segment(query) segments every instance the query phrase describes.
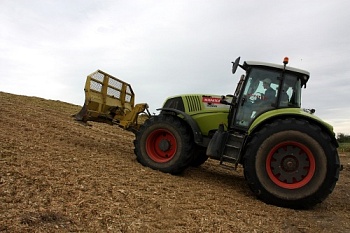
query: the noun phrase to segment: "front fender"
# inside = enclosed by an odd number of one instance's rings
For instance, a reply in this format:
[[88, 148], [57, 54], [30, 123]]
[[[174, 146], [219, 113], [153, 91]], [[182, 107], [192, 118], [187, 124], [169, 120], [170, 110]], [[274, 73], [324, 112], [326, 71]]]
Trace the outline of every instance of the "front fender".
[[172, 112], [182, 116], [184, 120], [188, 123], [192, 130], [194, 137], [194, 142], [197, 144], [201, 145], [203, 142], [203, 136], [199, 127], [197, 123], [191, 116], [184, 112], [176, 109], [170, 108], [158, 108], [160, 109], [155, 109], [159, 111]]

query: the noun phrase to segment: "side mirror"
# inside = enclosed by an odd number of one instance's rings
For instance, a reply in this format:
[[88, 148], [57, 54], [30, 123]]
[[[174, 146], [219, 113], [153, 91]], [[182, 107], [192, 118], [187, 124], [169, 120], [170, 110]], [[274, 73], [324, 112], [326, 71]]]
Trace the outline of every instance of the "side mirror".
[[[220, 103], [226, 105], [235, 106], [235, 104], [233, 104], [227, 101], [225, 96], [221, 96]], [[235, 98], [235, 97], [231, 95], [226, 95], [229, 97]]]
[[235, 60], [236, 61], [231, 63], [233, 63], [232, 68], [232, 72], [234, 75], [239, 65], [240, 57], [239, 57]]

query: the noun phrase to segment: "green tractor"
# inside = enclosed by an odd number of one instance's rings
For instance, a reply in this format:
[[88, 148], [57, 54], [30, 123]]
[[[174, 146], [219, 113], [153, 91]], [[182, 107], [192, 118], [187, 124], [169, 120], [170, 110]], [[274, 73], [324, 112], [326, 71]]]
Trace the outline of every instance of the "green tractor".
[[180, 95], [168, 98], [159, 110], [161, 114], [152, 116], [141, 125], [134, 141], [135, 151], [138, 162], [145, 166], [167, 173], [178, 174], [191, 166], [200, 166], [209, 158], [216, 160], [223, 166], [236, 169], [239, 164], [243, 166], [245, 178], [250, 188], [258, 198], [267, 203], [279, 206], [294, 208], [308, 208], [323, 201], [333, 190], [339, 177], [340, 165], [337, 149], [338, 145], [333, 131], [333, 127], [314, 115], [315, 109], [301, 109], [301, 89], [306, 87], [310, 75], [307, 71], [287, 66], [288, 58], [284, 58], [283, 65], [260, 62], [246, 61], [239, 65], [240, 57], [233, 62], [232, 70], [234, 74], [239, 66], [246, 72], [240, 78], [234, 94], [223, 96], [219, 95], [201, 94]]

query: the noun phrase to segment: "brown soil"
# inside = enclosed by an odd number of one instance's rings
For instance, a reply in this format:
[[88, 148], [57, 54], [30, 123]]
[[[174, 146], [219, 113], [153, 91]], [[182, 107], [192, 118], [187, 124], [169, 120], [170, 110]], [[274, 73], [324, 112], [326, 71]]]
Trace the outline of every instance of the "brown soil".
[[240, 167], [237, 172], [221, 168], [216, 161], [210, 160], [200, 167], [187, 169], [181, 176], [169, 175], [144, 167], [137, 162], [133, 153], [133, 134], [117, 127], [99, 123], [91, 123], [91, 126], [85, 126], [73, 120], [71, 115], [79, 111], [81, 107], [62, 102], [16, 95], [0, 92], [0, 232], [350, 232], [350, 157], [344, 154], [340, 156], [344, 169], [333, 193], [322, 203], [310, 210], [294, 210], [268, 205], [256, 199], [246, 184]]

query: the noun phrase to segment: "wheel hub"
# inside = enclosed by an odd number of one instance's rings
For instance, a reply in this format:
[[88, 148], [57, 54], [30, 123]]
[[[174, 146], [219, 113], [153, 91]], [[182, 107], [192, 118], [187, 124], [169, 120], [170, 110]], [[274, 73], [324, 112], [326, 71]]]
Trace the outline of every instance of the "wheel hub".
[[311, 179], [314, 173], [314, 164], [315, 164], [313, 155], [307, 147], [300, 143], [292, 141], [286, 141], [288, 142], [283, 142], [275, 146], [269, 153], [266, 166], [267, 172], [272, 181], [279, 186], [284, 188], [293, 189], [301, 187], [308, 183]]
[[177, 149], [177, 142], [175, 136], [169, 130], [165, 129], [157, 129], [150, 133], [147, 138], [146, 143], [146, 147], [147, 153], [152, 160], [158, 163], [164, 163], [169, 161], [175, 156]]
[[298, 167], [299, 167], [299, 163], [297, 159], [294, 156], [290, 155], [291, 156], [287, 156], [282, 159], [281, 163], [281, 167], [284, 171], [289, 172], [297, 171]]
[[170, 142], [167, 140], [163, 139], [159, 142], [159, 146], [158, 144], [160, 150], [164, 152], [169, 150], [170, 148]]

